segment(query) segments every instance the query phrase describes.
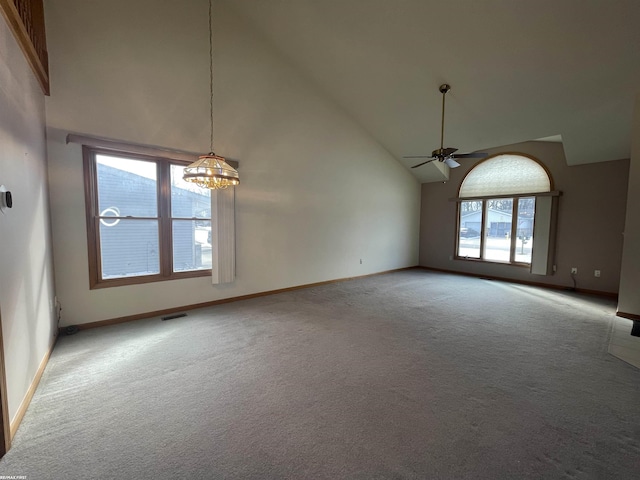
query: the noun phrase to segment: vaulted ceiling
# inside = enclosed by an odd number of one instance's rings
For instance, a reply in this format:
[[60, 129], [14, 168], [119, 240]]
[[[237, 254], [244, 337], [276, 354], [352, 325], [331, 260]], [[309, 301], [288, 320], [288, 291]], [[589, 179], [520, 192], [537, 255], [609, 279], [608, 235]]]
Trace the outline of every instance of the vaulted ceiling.
[[[445, 147], [457, 147], [460, 153], [561, 135], [568, 165], [629, 158], [634, 98], [640, 91], [640, 0], [236, 0], [228, 3], [252, 23], [256, 30], [307, 76], [322, 92], [338, 104], [407, 168], [418, 162], [401, 157], [429, 153], [440, 145], [440, 84], [447, 83], [453, 88], [447, 97]], [[421, 182], [442, 180], [448, 176], [447, 167], [436, 162], [411, 170]]]

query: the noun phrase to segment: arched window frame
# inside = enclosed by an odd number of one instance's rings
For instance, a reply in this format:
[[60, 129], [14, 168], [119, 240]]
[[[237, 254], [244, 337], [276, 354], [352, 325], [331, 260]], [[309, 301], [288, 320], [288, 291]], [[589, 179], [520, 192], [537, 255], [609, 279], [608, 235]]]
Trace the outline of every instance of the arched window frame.
[[[479, 162], [465, 175], [458, 188], [456, 216], [456, 230], [455, 259], [460, 260], [506, 264], [530, 268], [531, 273], [545, 275], [553, 274], [553, 265], [555, 245], [555, 230], [559, 192], [554, 190], [554, 183], [552, 175], [544, 163], [532, 156], [521, 152], [500, 152]], [[549, 181], [549, 191], [526, 192], [468, 197], [461, 197], [464, 182], [473, 171], [484, 164], [504, 155], [513, 155], [533, 161], [543, 169]], [[487, 221], [489, 205], [500, 200], [511, 200], [511, 211], [504, 216], [509, 217], [504, 227], [505, 242], [509, 247], [508, 259], [495, 257], [488, 248], [489, 226]], [[470, 234], [469, 229], [461, 224], [462, 210], [464, 202], [476, 203], [481, 214], [481, 223], [476, 240], [477, 246], [477, 254], [468, 255], [475, 247], [470, 250], [461, 247], [469, 244]], [[519, 206], [526, 205], [526, 199], [533, 199], [528, 205], [534, 204], [533, 223], [529, 232], [518, 231]], [[531, 239], [530, 252], [528, 257], [524, 253], [525, 246]], [[518, 254], [516, 250], [519, 246], [522, 250], [522, 254]], [[494, 237], [501, 239], [500, 235], [493, 232]]]

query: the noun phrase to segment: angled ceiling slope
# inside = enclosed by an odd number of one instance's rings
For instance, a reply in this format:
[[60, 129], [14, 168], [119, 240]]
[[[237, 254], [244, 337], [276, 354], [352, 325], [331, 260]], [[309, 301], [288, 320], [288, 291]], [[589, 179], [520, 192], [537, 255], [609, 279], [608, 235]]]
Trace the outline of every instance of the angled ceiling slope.
[[[538, 0], [534, 2], [515, 2], [511, 0], [279, 0], [235, 0], [228, 2], [314, 82], [343, 107], [408, 169], [414, 163], [401, 157], [432, 151], [439, 146], [441, 98], [437, 87], [444, 82], [453, 85], [447, 100], [446, 145], [454, 145], [463, 153], [504, 145], [561, 135], [569, 166], [630, 157], [632, 107], [640, 87], [640, 3], [636, 0]], [[447, 167], [434, 163], [411, 171], [423, 182], [447, 179]]]

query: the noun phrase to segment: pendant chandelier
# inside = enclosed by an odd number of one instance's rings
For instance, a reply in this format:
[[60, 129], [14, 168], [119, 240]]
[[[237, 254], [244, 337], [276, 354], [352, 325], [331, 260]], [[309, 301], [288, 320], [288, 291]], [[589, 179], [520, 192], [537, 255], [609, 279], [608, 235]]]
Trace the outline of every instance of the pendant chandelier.
[[213, 151], [214, 130], [213, 107], [213, 43], [212, 38], [213, 34], [212, 23], [212, 0], [209, 0], [209, 48], [210, 70], [210, 154], [199, 156], [198, 160], [185, 167], [183, 175], [184, 180], [195, 184], [203, 188], [212, 189], [224, 189], [230, 186], [235, 186], [239, 184], [239, 176], [237, 170], [230, 166], [223, 157], [216, 155]]

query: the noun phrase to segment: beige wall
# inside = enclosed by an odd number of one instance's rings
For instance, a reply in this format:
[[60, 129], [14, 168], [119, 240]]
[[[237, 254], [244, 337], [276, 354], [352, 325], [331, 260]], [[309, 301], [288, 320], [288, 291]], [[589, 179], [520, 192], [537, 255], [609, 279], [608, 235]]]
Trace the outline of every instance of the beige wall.
[[63, 143], [67, 131], [205, 153], [209, 144], [208, 107], [208, 82], [207, 1], [171, 2], [113, 0], [108, 2], [87, 2], [83, 0], [52, 0], [46, 4], [53, 92], [47, 102], [48, 142], [57, 292], [63, 307], [62, 325], [85, 323], [270, 290], [412, 266], [418, 263], [418, 246], [420, 187], [414, 178], [358, 125], [274, 50], [223, 2], [215, 2], [215, 88], [216, 152], [240, 161], [241, 184], [236, 191], [237, 277], [234, 284], [213, 286], [209, 277], [89, 291], [81, 147]]
[[[570, 267], [578, 267], [577, 288], [603, 292], [616, 293], [619, 285], [622, 253], [622, 233], [624, 228], [629, 160], [567, 167], [561, 143], [529, 142], [487, 150], [491, 154], [506, 152], [519, 152], [532, 155], [546, 165], [552, 176], [556, 189], [564, 194], [560, 197], [556, 257], [557, 273], [551, 276], [531, 275], [527, 268], [450, 259], [454, 255], [456, 228], [456, 204], [449, 199], [457, 197], [459, 187], [465, 175], [477, 161], [463, 161], [461, 167], [451, 170], [450, 179], [447, 183], [422, 184], [422, 197], [420, 237], [420, 266], [562, 286], [572, 286]], [[600, 279], [594, 276], [594, 269], [602, 270]]]
[[631, 162], [629, 176], [626, 220], [624, 238], [623, 265], [621, 274], [620, 291], [618, 311], [640, 317], [640, 216], [638, 212], [640, 208], [640, 95], [637, 96], [635, 104], [634, 117], [632, 129], [632, 137]]
[[13, 194], [14, 208], [0, 214], [0, 305], [8, 394], [9, 416], [13, 420], [36, 374], [38, 367], [50, 348], [56, 331], [49, 210], [45, 145], [44, 95], [4, 19], [0, 14], [0, 184], [5, 185]]

